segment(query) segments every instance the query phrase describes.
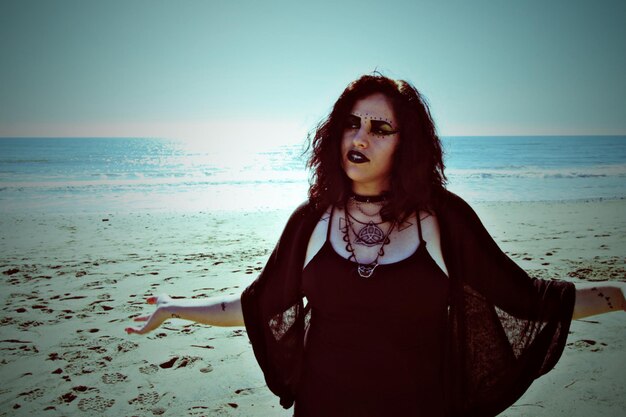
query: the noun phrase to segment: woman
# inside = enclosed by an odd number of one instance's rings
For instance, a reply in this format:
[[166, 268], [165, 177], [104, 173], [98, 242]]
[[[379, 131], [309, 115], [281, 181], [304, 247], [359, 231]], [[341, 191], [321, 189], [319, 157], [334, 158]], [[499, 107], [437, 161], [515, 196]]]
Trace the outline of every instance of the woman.
[[284, 408], [295, 404], [295, 416], [441, 416], [496, 415], [515, 401], [534, 379], [551, 369], [563, 351], [571, 319], [625, 309], [624, 288], [616, 285], [575, 289], [571, 283], [532, 279], [499, 249], [469, 205], [445, 189], [441, 146], [427, 106], [411, 84], [376, 75], [361, 77], [347, 87], [313, 137], [309, 166], [315, 174], [308, 201], [294, 212], [262, 273], [239, 297], [219, 298], [191, 303], [160, 296], [147, 301], [158, 306], [152, 315], [135, 319], [144, 323], [142, 328], [127, 328], [128, 333], [145, 333], [156, 328], [171, 316], [213, 325], [245, 326], [269, 388], [279, 397]]

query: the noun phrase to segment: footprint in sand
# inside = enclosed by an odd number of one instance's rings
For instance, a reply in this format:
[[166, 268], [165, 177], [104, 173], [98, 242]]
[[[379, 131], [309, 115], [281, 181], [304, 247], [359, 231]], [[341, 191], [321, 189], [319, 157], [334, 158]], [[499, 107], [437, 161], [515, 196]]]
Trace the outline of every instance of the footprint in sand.
[[235, 330], [231, 332], [231, 334], [227, 337], [237, 337], [242, 336], [244, 335], [243, 330], [239, 329], [240, 330]]
[[68, 392], [68, 393], [61, 395], [57, 400], [58, 403], [64, 403], [68, 404], [75, 400], [78, 397], [72, 392]]
[[97, 280], [86, 283], [79, 287], [80, 290], [88, 290], [98, 289], [102, 289], [106, 288], [103, 285], [101, 281]]
[[158, 372], [159, 368], [157, 365], [153, 364], [148, 364], [150, 365], [143, 366], [139, 368], [139, 371], [144, 374], [149, 375]]
[[[159, 365], [160, 368], [164, 369], [168, 369], [173, 368], [179, 359], [179, 357], [174, 357], [169, 360], [160, 364]], [[181, 367], [181, 365], [182, 361], [175, 367], [177, 368]], [[186, 363], [185, 365], [182, 366], [186, 366]]]
[[24, 400], [29, 401], [33, 401], [43, 396], [44, 394], [44, 390], [39, 388], [37, 388], [30, 391], [18, 394], [18, 397], [22, 397]]
[[127, 304], [121, 307], [121, 311], [123, 312], [134, 313], [138, 312], [143, 311], [144, 307], [144, 302], [128, 301]]
[[602, 342], [598, 343], [597, 341], [589, 339], [582, 339], [574, 342], [569, 343], [566, 345], [580, 351], [588, 351], [595, 352], [602, 351], [604, 347], [608, 345]]
[[50, 309], [46, 302], [39, 304], [35, 304], [31, 306], [31, 309], [35, 310], [39, 310], [44, 313], [49, 314], [53, 313], [55, 311], [52, 309]]
[[200, 372], [205, 373], [209, 373], [213, 371], [213, 368], [211, 364], [207, 365], [207, 366], [200, 369]]
[[115, 401], [114, 399], [106, 399], [99, 396], [94, 397], [81, 399], [78, 404], [78, 408], [83, 412], [92, 411], [102, 412], [110, 408], [114, 405]]
[[[0, 343], [4, 343], [0, 349], [0, 351], [3, 351], [3, 354], [18, 355], [22, 355], [26, 353], [30, 353], [34, 354], [39, 353], [39, 351], [32, 341], [28, 341], [16, 339], [7, 339], [3, 340], [0, 340]], [[1, 363], [6, 362], [3, 358]], [[9, 345], [4, 345], [5, 342]]]
[[120, 352], [126, 353], [138, 348], [139, 345], [136, 343], [128, 341], [124, 341], [124, 342], [118, 344], [117, 347], [117, 351]]
[[[140, 372], [145, 374], [149, 374], [157, 372], [158, 368], [165, 369], [177, 369], [190, 367], [190, 368], [195, 366], [197, 362], [202, 362], [202, 358], [197, 356], [184, 356], [180, 357], [176, 356], [158, 365], [152, 364], [140, 368]], [[207, 363], [205, 367], [200, 368], [200, 372], [204, 373], [208, 373], [213, 371], [213, 366]]]
[[125, 381], [127, 378], [127, 376], [120, 373], [114, 373], [110, 374], [105, 374], [101, 376], [102, 381], [106, 384], [114, 384]]
[[112, 356], [95, 356], [89, 348], [64, 352], [60, 358], [68, 362], [67, 363], [65, 370], [69, 375], [80, 375], [89, 374], [107, 368], [112, 360]]
[[11, 325], [15, 324], [15, 319], [11, 317], [4, 317], [0, 318], [0, 326], [4, 326]]
[[188, 415], [191, 416], [206, 416], [208, 412], [209, 408], [205, 406], [195, 406], [188, 408]]
[[249, 395], [254, 393], [259, 389], [255, 388], [241, 388], [243, 389], [238, 389], [234, 392], [237, 394], [245, 395]]
[[44, 322], [36, 321], [26, 321], [19, 324], [18, 323], [18, 327], [22, 330], [27, 330], [34, 327], [38, 327], [43, 325], [45, 324]]
[[128, 401], [129, 404], [137, 403], [143, 405], [153, 405], [158, 403], [161, 397], [157, 392], [151, 391], [153, 392], [141, 393], [136, 397]]
[[99, 392], [96, 388], [84, 386], [80, 385], [75, 387], [70, 391], [58, 397], [56, 402], [59, 404], [64, 404], [62, 403], [68, 404], [74, 401], [77, 397], [77, 393], [81, 393], [90, 391], [94, 391]]
[[106, 348], [101, 346], [93, 346], [86, 348], [89, 350], [97, 353], [102, 354], [107, 352]]

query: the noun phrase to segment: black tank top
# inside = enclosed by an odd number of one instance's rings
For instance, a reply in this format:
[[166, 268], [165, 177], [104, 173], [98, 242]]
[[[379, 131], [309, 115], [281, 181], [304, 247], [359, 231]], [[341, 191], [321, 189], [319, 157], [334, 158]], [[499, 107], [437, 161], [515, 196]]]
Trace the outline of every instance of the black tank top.
[[447, 311], [448, 278], [427, 252], [419, 220], [417, 227], [420, 244], [415, 252], [407, 258], [395, 263], [379, 265], [371, 278], [362, 278], [356, 272], [356, 264], [338, 254], [329, 240], [333, 209], [325, 243], [303, 270], [303, 292], [311, 306], [311, 319], [306, 339], [304, 368], [296, 399], [295, 417], [313, 416], [424, 416], [435, 417], [443, 415], [443, 396], [442, 363]]

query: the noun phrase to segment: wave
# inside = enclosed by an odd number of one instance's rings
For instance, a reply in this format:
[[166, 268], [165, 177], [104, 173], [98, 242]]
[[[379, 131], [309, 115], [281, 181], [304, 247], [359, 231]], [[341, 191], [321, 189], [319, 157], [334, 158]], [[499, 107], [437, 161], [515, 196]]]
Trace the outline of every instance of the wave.
[[82, 179], [65, 179], [61, 178], [54, 180], [0, 181], [0, 191], [21, 189], [70, 190], [89, 189], [128, 189], [135, 188], [139, 189], [165, 187], [196, 187], [219, 186], [253, 186], [267, 184], [293, 184], [306, 183], [307, 175], [301, 175], [273, 173], [275, 175], [235, 177], [228, 175], [218, 175], [191, 177], [187, 176], [151, 177], [145, 177], [141, 176], [118, 178], [114, 175], [105, 177]]
[[51, 160], [47, 159], [0, 159], [0, 164], [15, 164], [36, 163], [41, 163], [43, 164], [51, 162]]
[[513, 169], [509, 168], [505, 169], [488, 169], [483, 168], [475, 169], [447, 169], [446, 174], [449, 178], [468, 179], [569, 179], [596, 178], [626, 178], [626, 164], [620, 164], [618, 165], [560, 168], [550, 169], [536, 167], [520, 167]]
[[[18, 176], [8, 175], [0, 175], [0, 190], [19, 189], [61, 189], [126, 188], [187, 187], [221, 186], [225, 185], [238, 186], [269, 184], [307, 183], [309, 177], [305, 170], [230, 171], [210, 170], [202, 169], [191, 173], [159, 171], [123, 173], [91, 173], [85, 176], [75, 175]], [[446, 174], [451, 182], [460, 182], [482, 180], [563, 180], [594, 179], [610, 181], [626, 178], [626, 164], [550, 169], [529, 166], [509, 167], [501, 169], [491, 168], [462, 169], [448, 168]]]

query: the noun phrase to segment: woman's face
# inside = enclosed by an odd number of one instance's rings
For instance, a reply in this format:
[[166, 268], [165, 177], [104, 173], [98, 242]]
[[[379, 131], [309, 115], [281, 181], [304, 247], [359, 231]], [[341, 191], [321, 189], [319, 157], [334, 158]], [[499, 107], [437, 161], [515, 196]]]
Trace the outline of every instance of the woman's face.
[[356, 101], [352, 110], [345, 123], [341, 145], [342, 165], [347, 176], [351, 179], [353, 192], [363, 195], [376, 195], [389, 190], [394, 153], [399, 141], [399, 127], [393, 111], [391, 102], [383, 93], [377, 93]]

